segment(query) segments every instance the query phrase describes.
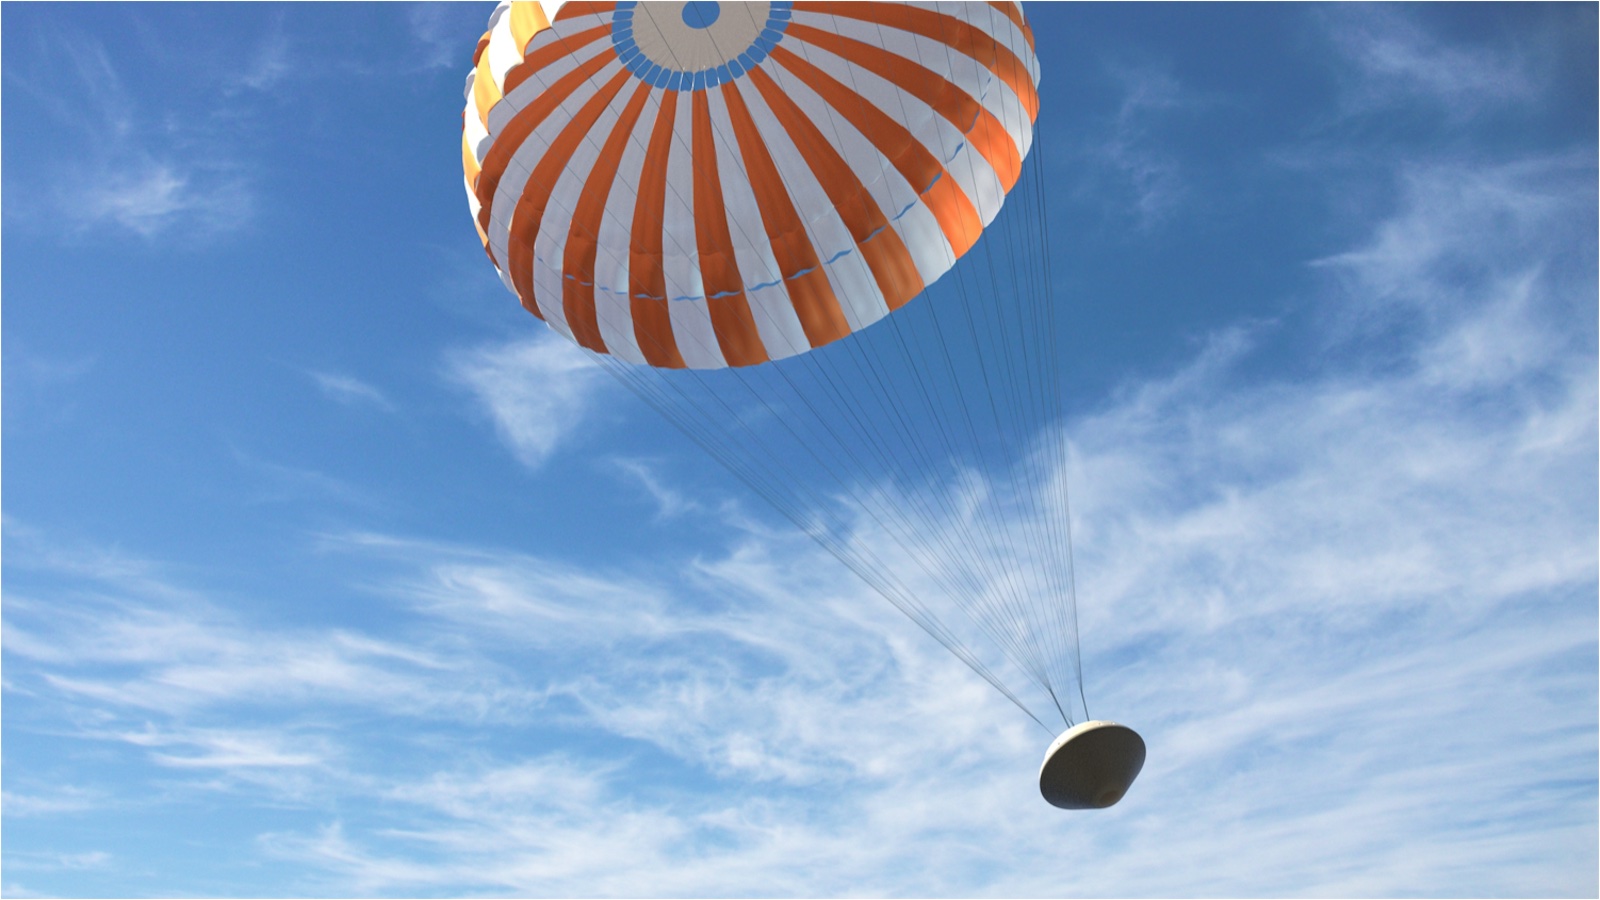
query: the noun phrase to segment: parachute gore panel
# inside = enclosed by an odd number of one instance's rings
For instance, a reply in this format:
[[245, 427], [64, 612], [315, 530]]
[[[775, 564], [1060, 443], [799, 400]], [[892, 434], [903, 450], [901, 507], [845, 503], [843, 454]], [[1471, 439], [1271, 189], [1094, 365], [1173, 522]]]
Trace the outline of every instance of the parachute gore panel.
[[510, 3], [498, 7], [478, 48], [466, 88], [463, 157], [469, 201], [485, 250], [524, 307], [579, 345], [632, 362], [679, 369], [748, 366], [805, 352], [864, 328], [911, 300], [973, 246], [1020, 175], [1038, 108], [1038, 68], [1029, 31], [1017, 3], [733, 2]]

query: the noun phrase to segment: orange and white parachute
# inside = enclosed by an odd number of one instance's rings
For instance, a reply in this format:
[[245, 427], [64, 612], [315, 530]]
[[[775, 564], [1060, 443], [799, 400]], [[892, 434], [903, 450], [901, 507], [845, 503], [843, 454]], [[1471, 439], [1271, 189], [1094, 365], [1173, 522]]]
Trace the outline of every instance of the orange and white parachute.
[[1016, 3], [750, 2], [502, 2], [479, 43], [465, 97], [463, 156], [469, 200], [485, 250], [525, 308], [586, 349], [653, 366], [703, 369], [748, 366], [803, 353], [866, 327], [905, 304], [952, 267], [998, 214], [1032, 143], [1039, 75], [1030, 31]]
[[[759, 2], [509, 3], [496, 8], [467, 82], [463, 153], [469, 203], [485, 250], [524, 307], [572, 341], [1047, 730], [1035, 708], [1054, 708], [1068, 727], [1089, 718], [1078, 651], [1056, 317], [1042, 154], [1032, 154], [1039, 74], [1032, 33], [1017, 3]], [[1091, 721], [1059, 738], [1041, 772], [1041, 791], [1058, 807], [1101, 807], [1119, 799], [1142, 762], [1143, 743], [1126, 727]], [[1001, 654], [974, 652], [959, 633], [964, 619]], [[950, 291], [901, 309], [955, 267]], [[1012, 689], [1019, 674], [1040, 690], [1027, 698]], [[882, 319], [889, 326], [842, 340]], [[956, 265], [983, 238], [983, 252]]]

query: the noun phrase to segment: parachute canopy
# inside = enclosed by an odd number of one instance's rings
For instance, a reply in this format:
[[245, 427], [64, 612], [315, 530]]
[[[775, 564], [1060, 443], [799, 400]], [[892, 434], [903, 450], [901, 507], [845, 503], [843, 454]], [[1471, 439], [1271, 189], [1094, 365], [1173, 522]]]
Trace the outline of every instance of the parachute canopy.
[[[476, 49], [463, 122], [463, 159], [469, 203], [486, 252], [522, 305], [567, 338], [1053, 735], [1044, 718], [1088, 720], [1077, 636], [1058, 326], [1043, 154], [1034, 152], [1039, 73], [1032, 34], [1017, 3], [750, 2], [552, 3], [501, 3]], [[1063, 758], [1106, 737], [1098, 732]]]
[[1038, 70], [1031, 33], [1016, 3], [729, 2], [501, 3], [478, 46], [466, 92], [463, 157], [469, 200], [485, 250], [526, 309], [587, 349], [658, 367], [707, 369], [748, 366], [807, 352], [871, 325], [914, 298], [972, 248], [1020, 176], [1038, 109]]

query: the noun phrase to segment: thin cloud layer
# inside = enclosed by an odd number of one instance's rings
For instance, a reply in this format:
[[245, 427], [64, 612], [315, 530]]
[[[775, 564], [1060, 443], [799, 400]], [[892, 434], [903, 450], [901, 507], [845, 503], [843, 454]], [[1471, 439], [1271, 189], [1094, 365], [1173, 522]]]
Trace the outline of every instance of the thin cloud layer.
[[[314, 785], [360, 815], [309, 804], [311, 825], [263, 834], [262, 852], [308, 871], [303, 889], [331, 893], [501, 892], [537, 895], [1232, 893], [1245, 894], [1582, 893], [1594, 890], [1595, 516], [1592, 465], [1595, 454], [1594, 349], [1571, 345], [1561, 313], [1585, 284], [1538, 255], [1577, 176], [1556, 165], [1491, 172], [1441, 205], [1436, 190], [1461, 180], [1448, 170], [1415, 173], [1402, 209], [1350, 252], [1325, 259], [1330, 315], [1345, 315], [1385, 284], [1403, 284], [1429, 307], [1423, 322], [1387, 320], [1390, 352], [1379, 359], [1331, 346], [1320, 369], [1302, 380], [1247, 383], [1234, 374], [1264, 337], [1224, 331], [1183, 370], [1127, 386], [1113, 403], [1071, 426], [1090, 710], [1140, 727], [1152, 749], [1146, 771], [1124, 804], [1093, 816], [1061, 815], [1036, 799], [1030, 777], [1045, 736], [805, 540], [740, 531], [725, 554], [621, 576], [532, 556], [372, 534], [331, 537], [324, 548], [389, 573], [361, 587], [404, 611], [393, 633], [277, 632], [158, 612], [153, 589], [81, 621], [26, 625], [38, 601], [8, 602], [6, 646], [17, 682], [114, 721], [160, 712], [166, 725], [85, 731], [85, 739], [124, 743], [164, 772], [220, 772], [256, 802], [306, 802]], [[535, 342], [460, 357], [455, 371], [478, 391], [509, 444], [542, 461], [575, 423], [582, 385], [553, 405], [495, 388], [532, 372], [545, 385], [593, 367]], [[321, 726], [336, 707], [429, 721], [463, 708], [495, 712], [471, 727], [479, 751], [396, 766], [359, 734]], [[234, 703], [283, 704], [276, 730], [227, 722]], [[1252, 847], [1249, 855], [1216, 854], [1219, 832]], [[82, 564], [75, 571], [108, 578], [142, 568]], [[549, 750], [506, 737], [545, 733]], [[1521, 354], [1527, 341], [1566, 352]]]
[[1513, 102], [1531, 100], [1538, 95], [1539, 81], [1530, 70], [1525, 47], [1516, 52], [1490, 45], [1447, 44], [1427, 32], [1398, 7], [1369, 6], [1334, 9], [1328, 13], [1330, 38], [1351, 59], [1349, 109], [1359, 111], [1395, 106], [1420, 99], [1435, 103], [1452, 117], [1463, 118]]
[[254, 198], [241, 178], [196, 168], [185, 170], [172, 162], [162, 163], [131, 153], [120, 160], [108, 161], [98, 168], [74, 172], [59, 190], [64, 217], [82, 230], [101, 225], [113, 225], [148, 239], [178, 228], [209, 235], [236, 230], [252, 218]]
[[[82, 235], [98, 232], [119, 232], [145, 240], [172, 239], [204, 244], [246, 227], [256, 215], [257, 199], [242, 151], [233, 137], [213, 134], [206, 115], [174, 117], [170, 103], [132, 95], [117, 64], [99, 40], [76, 31], [42, 32], [28, 55], [50, 62], [49, 67], [7, 74], [26, 91], [49, 98], [45, 107], [54, 120], [53, 138], [62, 152], [45, 167], [28, 167], [32, 177], [8, 206], [9, 224], [35, 230], [46, 218], [54, 232]], [[252, 86], [262, 87], [282, 69], [281, 54], [268, 45], [261, 54]], [[37, 71], [50, 71], [52, 80], [44, 80]]]
[[528, 468], [539, 468], [584, 421], [604, 378], [603, 372], [574, 345], [549, 332], [539, 332], [530, 337], [453, 352], [447, 360], [446, 373], [450, 379], [470, 392], [512, 454]]
[[369, 406], [385, 411], [394, 411], [394, 405], [385, 393], [376, 387], [353, 376], [336, 372], [308, 371], [306, 374], [313, 379], [320, 391], [331, 400], [349, 406]]
[[1198, 98], [1186, 96], [1177, 81], [1167, 74], [1155, 69], [1125, 68], [1116, 72], [1123, 87], [1123, 100], [1099, 142], [1087, 148], [1087, 157], [1100, 169], [1125, 202], [1126, 209], [1141, 230], [1153, 229], [1168, 219], [1187, 194], [1188, 186], [1176, 154], [1153, 134], [1165, 117], [1193, 115], [1199, 104]]

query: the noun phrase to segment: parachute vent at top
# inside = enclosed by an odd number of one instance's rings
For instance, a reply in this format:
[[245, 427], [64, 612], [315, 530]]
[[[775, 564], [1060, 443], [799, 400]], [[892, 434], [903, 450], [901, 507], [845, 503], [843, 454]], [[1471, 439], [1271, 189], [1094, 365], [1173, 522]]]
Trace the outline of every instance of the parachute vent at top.
[[513, 3], [499, 6], [477, 50], [464, 119], [463, 156], [469, 202], [486, 251], [523, 306], [558, 332], [590, 350], [657, 367], [708, 369], [747, 366], [800, 354], [864, 328], [910, 301], [972, 248], [1020, 176], [1038, 109], [1038, 69], [1029, 29], [1015, 3]]

